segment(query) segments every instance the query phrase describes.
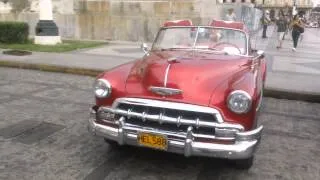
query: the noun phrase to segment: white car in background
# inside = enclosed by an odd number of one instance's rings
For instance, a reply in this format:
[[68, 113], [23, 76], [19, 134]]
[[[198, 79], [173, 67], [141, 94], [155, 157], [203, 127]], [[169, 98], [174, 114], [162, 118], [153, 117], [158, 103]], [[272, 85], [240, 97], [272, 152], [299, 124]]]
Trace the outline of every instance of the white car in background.
[[319, 26], [320, 25], [316, 22], [311, 22], [307, 24], [306, 27], [311, 28], [318, 28]]

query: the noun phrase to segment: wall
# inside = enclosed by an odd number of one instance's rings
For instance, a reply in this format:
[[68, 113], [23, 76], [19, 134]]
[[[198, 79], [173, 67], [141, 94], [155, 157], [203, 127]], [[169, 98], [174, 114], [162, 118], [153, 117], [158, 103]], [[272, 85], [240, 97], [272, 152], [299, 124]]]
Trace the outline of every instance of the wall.
[[[214, 18], [219, 19], [224, 17], [224, 10], [221, 4], [217, 4], [215, 0], [52, 0], [54, 8], [54, 19], [59, 28], [60, 34], [63, 38], [80, 39], [107, 40], [147, 41], [152, 41], [161, 25], [167, 20], [180, 19], [191, 19], [196, 24], [201, 24], [206, 25]], [[16, 20], [28, 22], [30, 26], [30, 30], [32, 37], [34, 34], [34, 29], [38, 20], [38, 0], [29, 0], [19, 12], [15, 11], [7, 12], [0, 12], [0, 21]], [[241, 13], [239, 17], [243, 16], [241, 6], [236, 5], [237, 11]]]

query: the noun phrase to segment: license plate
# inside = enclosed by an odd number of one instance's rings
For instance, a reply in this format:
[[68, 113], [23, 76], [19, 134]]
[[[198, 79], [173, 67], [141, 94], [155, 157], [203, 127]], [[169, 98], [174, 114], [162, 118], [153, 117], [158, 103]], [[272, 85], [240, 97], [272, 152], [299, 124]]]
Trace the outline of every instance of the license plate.
[[144, 146], [153, 148], [162, 150], [166, 150], [167, 148], [167, 137], [162, 135], [153, 134], [149, 133], [139, 133], [138, 136], [138, 142], [139, 144]]

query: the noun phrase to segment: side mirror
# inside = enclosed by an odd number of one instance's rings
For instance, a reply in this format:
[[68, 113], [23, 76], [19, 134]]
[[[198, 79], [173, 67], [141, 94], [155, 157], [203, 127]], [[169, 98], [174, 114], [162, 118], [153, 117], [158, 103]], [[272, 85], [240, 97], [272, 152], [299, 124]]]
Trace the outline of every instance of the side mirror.
[[149, 49], [147, 44], [146, 43], [142, 43], [141, 46], [142, 51], [147, 55], [149, 55]]
[[255, 57], [254, 56], [252, 60], [254, 61], [260, 59], [260, 58], [264, 58], [264, 51], [262, 50], [253, 50], [255, 51], [257, 55]]
[[262, 50], [257, 50], [257, 55], [260, 56], [264, 56], [264, 51]]

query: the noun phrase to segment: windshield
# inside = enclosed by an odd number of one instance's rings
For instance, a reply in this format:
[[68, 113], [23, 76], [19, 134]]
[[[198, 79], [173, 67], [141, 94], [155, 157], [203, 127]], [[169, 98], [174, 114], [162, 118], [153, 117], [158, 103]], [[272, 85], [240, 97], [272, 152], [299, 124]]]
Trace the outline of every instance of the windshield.
[[230, 54], [240, 55], [245, 55], [247, 52], [247, 43], [246, 34], [243, 32], [238, 30], [208, 27], [175, 27], [171, 28], [165, 28], [160, 31], [153, 45], [153, 50], [161, 50], [184, 49], [193, 49], [197, 50], [204, 49], [215, 51], [219, 51], [224, 52]]

